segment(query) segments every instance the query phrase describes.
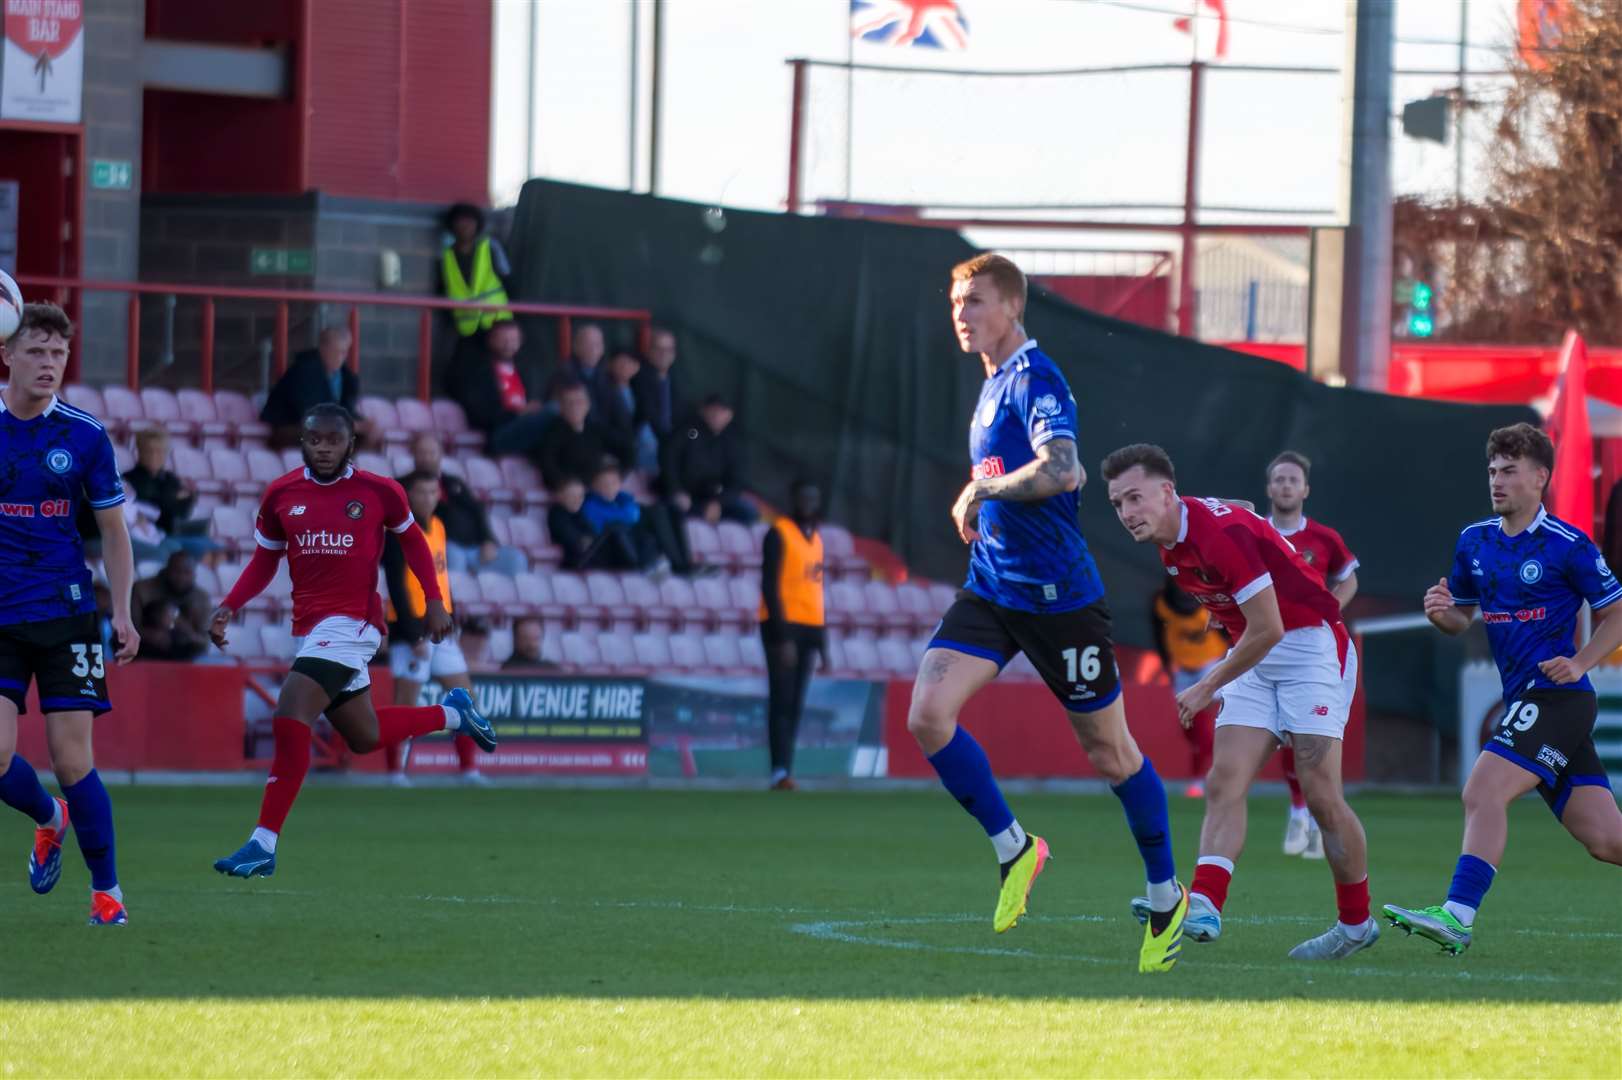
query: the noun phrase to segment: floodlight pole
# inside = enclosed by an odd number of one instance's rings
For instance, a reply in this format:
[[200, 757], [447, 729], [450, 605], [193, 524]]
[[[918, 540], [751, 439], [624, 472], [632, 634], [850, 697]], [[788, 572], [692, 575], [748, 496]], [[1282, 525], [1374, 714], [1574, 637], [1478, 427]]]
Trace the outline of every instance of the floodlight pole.
[[802, 134], [807, 64], [805, 60], [797, 58], [789, 61], [792, 68], [792, 90], [787, 189], [785, 203], [786, 211], [791, 214], [799, 214], [802, 200]]
[[1185, 167], [1185, 185], [1182, 222], [1180, 232], [1182, 243], [1179, 264], [1178, 335], [1193, 338], [1197, 332], [1197, 307], [1194, 272], [1198, 245], [1197, 232], [1199, 163], [1203, 88], [1205, 64], [1197, 60], [1190, 63], [1188, 136]]

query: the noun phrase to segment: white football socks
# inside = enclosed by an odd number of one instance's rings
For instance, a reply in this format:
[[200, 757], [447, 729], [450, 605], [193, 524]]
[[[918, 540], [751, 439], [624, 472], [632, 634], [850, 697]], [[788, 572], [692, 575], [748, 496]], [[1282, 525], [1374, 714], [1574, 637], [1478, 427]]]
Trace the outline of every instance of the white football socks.
[[263, 827], [256, 827], [250, 837], [250, 841], [256, 842], [266, 851], [271, 854], [275, 854], [279, 834]]
[[461, 715], [458, 711], [447, 705], [440, 705], [446, 717], [445, 730], [450, 731], [457, 731], [461, 729], [462, 725]]
[[1016, 820], [1006, 829], [990, 837], [999, 863], [1006, 863], [1016, 858], [1024, 848], [1028, 836]]
[[1163, 882], [1147, 884], [1147, 896], [1152, 910], [1158, 912], [1172, 911], [1181, 902], [1182, 890], [1175, 879], [1169, 879]]
[[1464, 927], [1473, 927], [1473, 919], [1478, 909], [1452, 900], [1448, 900], [1443, 905], [1444, 909], [1454, 916]]

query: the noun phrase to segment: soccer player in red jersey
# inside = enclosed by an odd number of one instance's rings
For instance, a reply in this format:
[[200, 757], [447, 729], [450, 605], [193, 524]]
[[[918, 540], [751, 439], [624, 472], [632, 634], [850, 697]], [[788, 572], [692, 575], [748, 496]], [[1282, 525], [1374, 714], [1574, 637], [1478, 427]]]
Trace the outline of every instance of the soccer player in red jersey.
[[[1337, 960], [1373, 945], [1379, 929], [1370, 915], [1365, 833], [1345, 799], [1341, 787], [1341, 739], [1355, 682], [1355, 658], [1335, 600], [1319, 575], [1267, 521], [1250, 510], [1221, 501], [1179, 497], [1171, 458], [1158, 446], [1135, 444], [1109, 454], [1101, 469], [1119, 520], [1137, 542], [1157, 544], [1165, 568], [1222, 623], [1234, 644], [1224, 660], [1178, 697], [1179, 716], [1185, 723], [1219, 696], [1224, 704], [1216, 726], [1213, 766], [1207, 781], [1207, 805], [1185, 933], [1197, 941], [1213, 941], [1221, 932], [1220, 914], [1245, 836], [1247, 794], [1255, 774], [1283, 741], [1292, 742], [1306, 800], [1322, 831], [1326, 857], [1333, 873], [1339, 919], [1327, 932], [1297, 945], [1289, 954], [1297, 959]], [[1133, 910], [1146, 918], [1146, 901], [1139, 900]]]
[[427, 541], [414, 520], [403, 490], [395, 480], [352, 468], [356, 432], [352, 416], [341, 406], [331, 403], [314, 406], [305, 416], [301, 438], [305, 466], [269, 484], [255, 524], [256, 552], [211, 620], [210, 637], [223, 649], [230, 617], [270, 583], [285, 551], [292, 579], [293, 631], [303, 640], [289, 676], [281, 688], [273, 723], [274, 755], [256, 828], [243, 848], [213, 864], [218, 872], [244, 878], [274, 874], [278, 837], [310, 765], [310, 727], [323, 712], [353, 752], [362, 753], [440, 730], [464, 731], [486, 751], [495, 749], [496, 736], [465, 690], [456, 689], [434, 706], [373, 708], [367, 665], [380, 646], [384, 621], [376, 582], [386, 531], [397, 535], [408, 564], [426, 592], [426, 624], [435, 643], [443, 639], [450, 626]]
[[[1336, 530], [1304, 515], [1304, 503], [1310, 492], [1310, 460], [1298, 452], [1285, 450], [1270, 463], [1267, 470], [1267, 493], [1270, 505], [1269, 521], [1322, 577], [1343, 610], [1357, 592], [1357, 560]], [[1324, 857], [1321, 834], [1309, 811], [1296, 774], [1293, 748], [1286, 746], [1280, 752], [1290, 796], [1290, 807], [1283, 847], [1284, 854], [1319, 860]]]

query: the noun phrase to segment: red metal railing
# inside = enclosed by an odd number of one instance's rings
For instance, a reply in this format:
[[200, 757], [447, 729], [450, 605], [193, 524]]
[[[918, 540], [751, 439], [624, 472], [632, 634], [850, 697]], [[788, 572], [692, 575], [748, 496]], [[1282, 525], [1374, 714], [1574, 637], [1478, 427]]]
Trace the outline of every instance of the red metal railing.
[[[26, 290], [55, 290], [59, 300], [74, 291], [122, 293], [128, 296], [128, 339], [126, 353], [126, 381], [131, 389], [139, 389], [141, 368], [140, 339], [142, 296], [183, 296], [201, 298], [199, 390], [213, 391], [216, 300], [255, 300], [275, 304], [276, 319], [272, 348], [273, 375], [279, 377], [287, 368], [289, 344], [289, 305], [294, 303], [347, 305], [351, 340], [349, 366], [359, 372], [363, 307], [412, 308], [419, 310], [416, 394], [423, 402], [431, 398], [432, 338], [432, 313], [437, 310], [499, 311], [557, 319], [558, 356], [570, 355], [574, 318], [631, 322], [637, 325], [639, 348], [647, 350], [652, 317], [648, 310], [565, 304], [513, 302], [498, 305], [461, 303], [441, 297], [347, 292], [323, 292], [184, 284], [105, 281], [18, 274], [16, 281]], [[67, 376], [70, 382], [77, 379], [77, 349]]]

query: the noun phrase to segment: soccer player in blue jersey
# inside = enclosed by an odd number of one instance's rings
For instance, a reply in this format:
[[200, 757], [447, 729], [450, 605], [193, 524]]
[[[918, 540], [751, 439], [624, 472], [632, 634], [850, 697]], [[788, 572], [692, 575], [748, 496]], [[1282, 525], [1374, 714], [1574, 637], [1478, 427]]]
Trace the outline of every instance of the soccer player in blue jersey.
[[[1622, 587], [1594, 543], [1579, 529], [1546, 513], [1541, 500], [1554, 466], [1554, 447], [1543, 431], [1524, 423], [1493, 431], [1487, 444], [1489, 491], [1496, 516], [1467, 526], [1458, 540], [1451, 574], [1427, 590], [1423, 606], [1430, 621], [1447, 635], [1464, 633], [1479, 608], [1503, 685], [1505, 714], [1479, 756], [1463, 791], [1465, 818], [1463, 846], [1444, 904], [1415, 910], [1386, 904], [1383, 912], [1393, 924], [1437, 943], [1456, 956], [1471, 944], [1476, 916], [1507, 845], [1507, 805], [1536, 788], [1566, 830], [1596, 859], [1622, 866], [1622, 818], [1592, 737], [1598, 702], [1587, 672], [1622, 645], [1622, 617], [1617, 616]], [[1572, 656], [1576, 615], [1585, 600], [1601, 621], [1591, 639]]]
[[1027, 291], [1024, 275], [1009, 259], [986, 253], [953, 268], [950, 305], [962, 351], [979, 355], [987, 376], [968, 430], [972, 477], [952, 508], [952, 519], [971, 552], [966, 584], [936, 629], [916, 679], [907, 725], [948, 791], [985, 829], [1000, 864], [1002, 879], [993, 930], [1007, 931], [1025, 911], [1030, 889], [1049, 856], [1048, 844], [1023, 829], [1005, 802], [982, 747], [956, 720], [967, 699], [993, 680], [1016, 653], [1024, 652], [1064, 708], [1090, 761], [1120, 799], [1145, 863], [1152, 913], [1139, 955], [1140, 972], [1169, 971], [1178, 958], [1189, 895], [1175, 876], [1164, 786], [1128, 731], [1102, 583], [1078, 524], [1079, 494], [1086, 477], [1077, 455], [1076, 403], [1059, 369], [1022, 327]]
[[[80, 500], [88, 500], [100, 529], [120, 664], [134, 658], [140, 643], [129, 613], [133, 566], [131, 545], [122, 511], [123, 489], [109, 437], [99, 421], [59, 399], [73, 326], [61, 308], [51, 304], [26, 304], [17, 333], [3, 346], [10, 379], [0, 397], [0, 800], [31, 818], [37, 827], [27, 866], [33, 891], [48, 893], [60, 876], [62, 843], [70, 821], [91, 876], [91, 925], [120, 925], [128, 922], [117, 878], [111, 803], [92, 761], [92, 718], [110, 709], [105, 679], [106, 661], [98, 627], [94, 594], [76, 523]], [[53, 768], [65, 799], [51, 797], [26, 759], [16, 753], [18, 724], [30, 678], [37, 683]]]

